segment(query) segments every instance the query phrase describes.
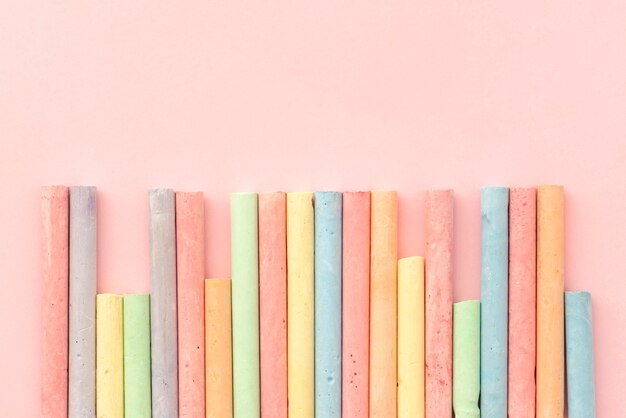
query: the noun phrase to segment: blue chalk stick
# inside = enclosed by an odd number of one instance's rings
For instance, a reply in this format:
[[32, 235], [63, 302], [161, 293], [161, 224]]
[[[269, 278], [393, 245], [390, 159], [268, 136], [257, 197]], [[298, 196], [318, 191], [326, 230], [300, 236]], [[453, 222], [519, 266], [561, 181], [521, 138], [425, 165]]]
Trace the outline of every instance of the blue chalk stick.
[[342, 294], [341, 280], [342, 276], [342, 194], [335, 192], [317, 192], [315, 196], [315, 417], [320, 418], [341, 418], [341, 378]]
[[481, 403], [480, 408], [482, 418], [507, 418], [507, 365], [508, 343], [508, 217], [509, 189], [502, 187], [488, 187], [481, 190]]
[[589, 292], [565, 292], [566, 353], [568, 408], [568, 418], [595, 418], [595, 411], [594, 367], [593, 360], [591, 296]]

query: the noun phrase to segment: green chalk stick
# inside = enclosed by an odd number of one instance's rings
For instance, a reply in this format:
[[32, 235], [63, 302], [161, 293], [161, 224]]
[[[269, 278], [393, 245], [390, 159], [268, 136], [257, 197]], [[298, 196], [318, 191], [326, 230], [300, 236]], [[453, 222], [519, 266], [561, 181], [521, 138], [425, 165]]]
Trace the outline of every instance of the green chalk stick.
[[125, 415], [134, 418], [151, 418], [151, 373], [150, 350], [150, 307], [149, 294], [130, 294], [123, 297], [124, 321], [124, 394]]
[[259, 331], [259, 304], [258, 235], [258, 202], [256, 193], [233, 193], [231, 197], [231, 233], [232, 319], [233, 373], [233, 394], [234, 418], [260, 417]]
[[454, 303], [453, 330], [453, 406], [456, 418], [480, 418], [479, 406], [480, 382], [480, 302], [476, 300]]

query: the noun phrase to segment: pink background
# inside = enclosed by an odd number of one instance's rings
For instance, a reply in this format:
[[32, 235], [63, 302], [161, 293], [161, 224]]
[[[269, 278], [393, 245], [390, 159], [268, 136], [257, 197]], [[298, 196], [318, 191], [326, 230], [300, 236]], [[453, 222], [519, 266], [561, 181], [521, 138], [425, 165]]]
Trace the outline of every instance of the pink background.
[[479, 298], [479, 187], [486, 185], [530, 185], [553, 182], [567, 186], [567, 288], [594, 292], [598, 417], [621, 417], [626, 406], [626, 303], [626, 237], [624, 223], [626, 204], [626, 4], [622, 1], [471, 1], [396, 1], [236, 2], [136, 0], [78, 1], [4, 0], [0, 2], [0, 214], [0, 416], [37, 417], [39, 405], [39, 186], [46, 184], [90, 184], [99, 188], [99, 292], [148, 292], [147, 189], [158, 185], [206, 193], [208, 276], [229, 276], [228, 192], [238, 191], [396, 188], [400, 194], [400, 256], [423, 254], [423, 196], [426, 188], [449, 187], [456, 189], [455, 299]]

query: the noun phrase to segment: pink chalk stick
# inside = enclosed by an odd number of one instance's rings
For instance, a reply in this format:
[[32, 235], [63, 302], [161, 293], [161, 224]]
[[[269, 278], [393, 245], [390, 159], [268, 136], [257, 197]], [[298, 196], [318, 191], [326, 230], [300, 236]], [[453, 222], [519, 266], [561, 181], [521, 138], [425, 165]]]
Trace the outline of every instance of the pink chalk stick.
[[513, 418], [535, 418], [535, 403], [536, 309], [536, 188], [511, 188], [510, 193], [509, 226], [509, 337], [508, 356], [509, 360], [508, 377], [508, 417]]
[[42, 260], [43, 268], [42, 332], [42, 380], [41, 397], [42, 401], [41, 418], [66, 418], [68, 413], [68, 329], [69, 255], [68, 251], [69, 243], [69, 192], [67, 187], [61, 186], [43, 187], [41, 199], [41, 208], [43, 232]]
[[259, 194], [259, 288], [260, 330], [260, 369], [261, 391], [261, 416], [265, 418], [287, 418], [288, 413], [287, 394], [287, 260], [286, 233], [286, 194], [281, 192]]
[[425, 394], [425, 417], [430, 418], [452, 418], [452, 350], [453, 272], [452, 268], [453, 242], [453, 194], [451, 190], [434, 190], [426, 193], [426, 238], [425, 279], [425, 358], [426, 365]]
[[343, 284], [342, 379], [342, 413], [343, 417], [360, 418], [367, 418], [369, 414], [369, 296], [370, 248], [370, 192], [345, 192], [343, 196]]
[[179, 383], [179, 417], [205, 418], [204, 313], [204, 279], [205, 273], [204, 210], [203, 197], [202, 193], [184, 193], [176, 192], [176, 232], [177, 254], [177, 276]]

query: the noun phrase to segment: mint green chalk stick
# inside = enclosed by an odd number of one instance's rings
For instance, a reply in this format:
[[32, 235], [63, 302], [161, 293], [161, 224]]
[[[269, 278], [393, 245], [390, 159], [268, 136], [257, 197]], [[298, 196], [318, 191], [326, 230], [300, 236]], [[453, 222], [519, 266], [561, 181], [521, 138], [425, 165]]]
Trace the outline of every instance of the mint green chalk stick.
[[480, 302], [476, 300], [454, 303], [453, 328], [453, 406], [456, 418], [480, 418], [479, 406], [480, 382]]
[[233, 357], [233, 394], [234, 418], [252, 418], [260, 416], [260, 381], [259, 358], [259, 312], [258, 229], [258, 202], [256, 193], [233, 193], [231, 197], [231, 254], [232, 294], [232, 335]]
[[124, 323], [124, 396], [125, 416], [136, 418], [151, 418], [151, 372], [150, 349], [150, 300], [148, 294], [131, 294], [123, 296]]

